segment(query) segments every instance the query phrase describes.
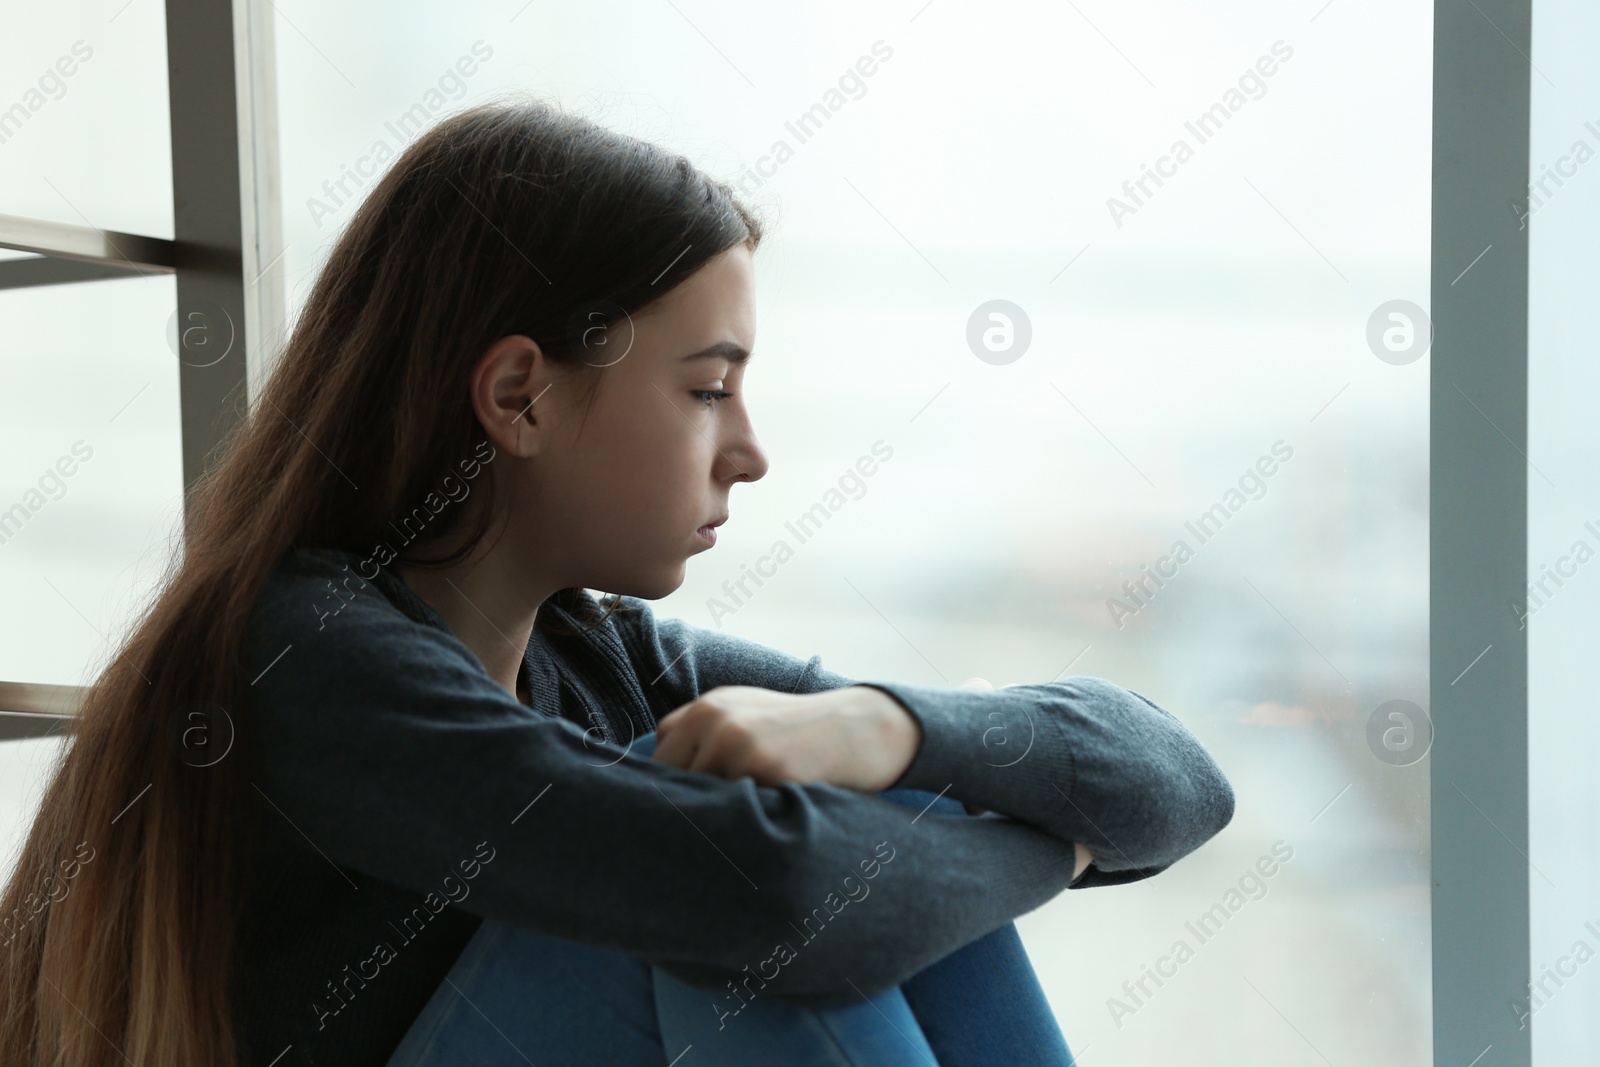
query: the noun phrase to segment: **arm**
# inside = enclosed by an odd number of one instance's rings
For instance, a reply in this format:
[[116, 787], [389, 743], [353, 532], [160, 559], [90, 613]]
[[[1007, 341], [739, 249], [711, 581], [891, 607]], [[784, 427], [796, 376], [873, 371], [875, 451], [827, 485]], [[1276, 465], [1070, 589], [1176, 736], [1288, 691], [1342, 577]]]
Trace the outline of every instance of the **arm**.
[[[751, 778], [761, 785], [820, 782], [883, 796], [905, 774], [923, 741], [920, 721], [898, 700], [871, 684], [857, 684], [814, 693], [789, 693], [748, 685], [724, 685], [712, 689], [657, 720], [655, 732], [633, 742], [636, 751], [652, 750], [656, 760], [681, 769], [711, 774], [726, 779]], [[921, 790], [904, 790], [904, 802], [920, 809], [938, 795], [946, 811], [956, 800]], [[1075, 879], [1093, 859], [1081, 844], [1076, 844]], [[968, 803], [961, 805], [969, 815], [984, 815], [987, 810]]]
[[[867, 685], [857, 685], [846, 688], [862, 690], [877, 698], [884, 706], [884, 714], [890, 715], [899, 727], [904, 729], [907, 740], [905, 746], [911, 753], [913, 758], [920, 749], [922, 729], [919, 719], [903, 704], [878, 687]], [[1074, 842], [1074, 857], [1073, 878], [1075, 883], [1093, 861], [1093, 856], [1081, 842]], [[985, 809], [964, 801], [963, 806], [969, 815], [983, 815], [988, 813]], [[897, 748], [894, 766], [901, 766]], [[903, 764], [908, 770], [911, 761], [908, 757]], [[904, 770], [899, 777], [904, 777]]]
[[729, 634], [691, 625], [678, 618], [656, 618], [643, 600], [624, 596], [618, 624], [645, 684], [658, 690], [652, 697], [670, 710], [719, 685], [753, 685], [806, 694], [858, 684], [876, 689], [899, 702], [920, 724], [923, 739], [914, 761], [892, 788], [945, 791], [970, 805], [990, 809], [1036, 828], [1067, 845], [1081, 844], [1094, 856], [1094, 865], [1071, 888], [1126, 883], [1156, 874], [1203, 844], [1231, 820], [1235, 800], [1230, 784], [1206, 749], [1176, 718], [1141, 695], [1099, 678], [1080, 676], [1056, 682], [994, 690], [962, 690], [879, 681], [862, 682], [823, 668], [818, 655], [806, 661]]
[[1072, 879], [1072, 848], [1021, 822], [921, 812], [879, 797], [820, 783], [770, 786], [679, 770], [589, 736], [576, 723], [531, 711], [490, 678], [470, 650], [447, 632], [409, 618], [369, 585], [321, 625], [311, 609], [338, 568], [316, 559], [302, 569], [275, 578], [252, 621], [241, 667], [252, 683], [239, 748], [262, 820], [278, 820], [285, 839], [341, 867], [423, 895], [474, 855], [485, 859], [458, 908], [541, 932], [632, 954], [719, 994], [729, 980], [763, 982], [762, 994], [808, 1004], [831, 1004], [876, 994], [1059, 894]]

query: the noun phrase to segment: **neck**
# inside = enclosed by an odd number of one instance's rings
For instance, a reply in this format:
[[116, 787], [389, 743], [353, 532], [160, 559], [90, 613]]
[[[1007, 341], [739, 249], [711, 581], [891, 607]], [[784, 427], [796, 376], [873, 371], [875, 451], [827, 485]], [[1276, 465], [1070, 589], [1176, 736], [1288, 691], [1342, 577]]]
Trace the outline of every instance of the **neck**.
[[473, 652], [493, 679], [520, 701], [517, 684], [518, 675], [533, 629], [539, 605], [546, 597], [524, 592], [525, 578], [514, 573], [492, 553], [476, 561], [469, 559], [448, 568], [420, 568], [398, 561], [394, 569], [412, 590], [443, 616], [456, 637]]

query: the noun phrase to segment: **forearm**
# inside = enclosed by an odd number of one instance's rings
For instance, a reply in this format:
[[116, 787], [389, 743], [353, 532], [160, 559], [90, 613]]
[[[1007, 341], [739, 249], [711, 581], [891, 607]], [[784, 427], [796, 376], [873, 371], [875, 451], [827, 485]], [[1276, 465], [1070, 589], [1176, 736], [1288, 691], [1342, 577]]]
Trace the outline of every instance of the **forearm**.
[[[878, 730], [881, 764], [872, 769], [885, 775], [888, 783], [892, 784], [904, 776], [920, 750], [923, 732], [920, 721], [903, 702], [876, 685], [854, 685], [837, 692], [851, 695], [859, 714], [875, 717], [880, 723]], [[1093, 861], [1093, 854], [1081, 842], [1073, 842], [1075, 859], [1073, 877], [1075, 881]], [[989, 810], [964, 800], [962, 806], [968, 815], [981, 816]], [[890, 785], [873, 785], [873, 789], [889, 789]]]
[[[791, 909], [786, 921], [774, 925], [764, 950], [735, 969], [652, 960], [681, 980], [721, 994], [733, 983], [752, 994], [819, 1008], [855, 1002], [901, 983], [944, 957], [1059, 895], [1073, 880], [1071, 850], [1036, 829], [1009, 818], [974, 819], [962, 814], [957, 802], [921, 791], [899, 791], [899, 796], [880, 796], [867, 810], [850, 811], [848, 831], [860, 844], [842, 855], [830, 844], [820, 853], [796, 841], [794, 878], [785, 895]], [[834, 836], [824, 825], [833, 818], [826, 796], [856, 793], [824, 785], [797, 786], [819, 804], [810, 821], [823, 838]], [[879, 819], [900, 823], [893, 831]]]
[[956, 690], [878, 682], [856, 683], [881, 690], [919, 721], [923, 743], [896, 787], [948, 792], [964, 802], [1009, 815], [1092, 851], [1098, 872], [1149, 872], [1165, 868], [1209, 839], [1230, 821], [1235, 801], [1230, 785], [1204, 747], [1170, 714], [1139, 695], [1100, 679], [1082, 676], [1059, 682], [989, 691]]
[[[859, 680], [822, 667], [820, 655], [802, 659], [723, 632], [692, 626], [677, 618], [655, 618], [643, 601], [623, 598], [632, 609], [621, 625], [644, 676], [653, 680], [650, 695], [664, 705], [662, 714], [719, 685], [754, 685], [791, 693], [812, 693], [858, 685], [875, 687], [903, 703], [923, 728], [917, 756], [895, 786], [927, 788], [1029, 824], [1071, 849], [1080, 844], [1094, 855], [1093, 865], [1072, 888], [1122, 883], [1153, 875], [1198, 847], [1231, 821], [1235, 800], [1230, 784], [1205, 747], [1172, 715], [1132, 691], [1091, 676], [993, 691], [958, 690]], [[1003, 826], [1004, 819], [979, 820]]]

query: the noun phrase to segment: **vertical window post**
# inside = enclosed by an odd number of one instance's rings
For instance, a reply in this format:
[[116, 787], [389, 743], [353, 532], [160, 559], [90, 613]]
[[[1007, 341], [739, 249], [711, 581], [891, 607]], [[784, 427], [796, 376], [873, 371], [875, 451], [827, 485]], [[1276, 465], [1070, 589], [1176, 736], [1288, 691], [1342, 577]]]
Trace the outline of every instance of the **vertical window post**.
[[1510, 205], [1526, 195], [1529, 153], [1531, 0], [1446, 0], [1435, 6], [1431, 307], [1435, 337], [1431, 369], [1430, 688], [1435, 741], [1431, 750], [1433, 993], [1434, 1063], [1439, 1067], [1527, 1067], [1531, 1062], [1531, 1029], [1520, 1025], [1513, 1007], [1526, 998], [1529, 975], [1528, 754], [1527, 642], [1511, 605], [1521, 602], [1526, 587], [1528, 242]]

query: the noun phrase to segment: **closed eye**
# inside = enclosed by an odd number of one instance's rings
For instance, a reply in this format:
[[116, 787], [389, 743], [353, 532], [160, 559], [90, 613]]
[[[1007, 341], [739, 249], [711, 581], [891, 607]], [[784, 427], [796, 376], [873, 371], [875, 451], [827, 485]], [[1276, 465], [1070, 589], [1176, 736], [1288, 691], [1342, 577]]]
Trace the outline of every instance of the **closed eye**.
[[691, 394], [698, 397], [708, 408], [721, 401], [734, 396], [732, 392], [720, 390], [694, 390]]

